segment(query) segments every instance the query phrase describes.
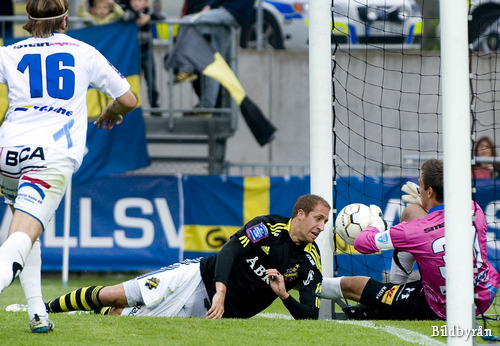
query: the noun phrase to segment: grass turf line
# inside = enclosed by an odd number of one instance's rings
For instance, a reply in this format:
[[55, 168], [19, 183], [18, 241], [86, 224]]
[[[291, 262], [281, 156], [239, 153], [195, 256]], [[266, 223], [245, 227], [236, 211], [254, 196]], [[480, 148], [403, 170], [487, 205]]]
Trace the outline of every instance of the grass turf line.
[[[291, 316], [278, 298], [266, 311], [264, 315], [245, 320], [239, 319], [208, 320], [196, 318], [167, 318], [53, 314], [51, 318], [55, 324], [55, 331], [42, 335], [32, 334], [29, 328], [27, 313], [12, 313], [4, 311], [6, 306], [13, 303], [25, 303], [24, 294], [18, 280], [0, 295], [0, 337], [3, 345], [52, 345], [63, 344], [77, 345], [81, 344], [134, 345], [155, 343], [160, 344], [191, 345], [265, 345], [276, 344], [299, 345], [337, 345], [368, 344], [385, 346], [407, 344], [437, 344], [446, 342], [445, 338], [431, 336], [433, 326], [441, 326], [445, 322], [427, 321], [299, 321], [281, 318]], [[60, 276], [44, 276], [42, 281], [45, 301], [80, 287], [96, 284], [112, 285], [134, 277], [135, 274], [124, 274], [112, 277], [99, 275], [83, 276], [70, 276], [67, 288], [62, 286]], [[493, 328], [489, 326], [497, 336], [500, 331], [500, 327]], [[478, 344], [483, 342], [478, 338]]]

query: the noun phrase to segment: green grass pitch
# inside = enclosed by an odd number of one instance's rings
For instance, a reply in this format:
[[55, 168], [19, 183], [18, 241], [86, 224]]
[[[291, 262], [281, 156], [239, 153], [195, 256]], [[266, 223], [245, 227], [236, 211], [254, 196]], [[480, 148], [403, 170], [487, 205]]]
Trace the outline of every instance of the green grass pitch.
[[[262, 314], [247, 320], [230, 319], [210, 320], [195, 318], [124, 317], [114, 316], [52, 314], [51, 318], [55, 324], [55, 329], [52, 333], [37, 335], [31, 333], [26, 312], [5, 312], [5, 306], [14, 303], [24, 303], [24, 294], [18, 280], [17, 280], [0, 295], [0, 338], [2, 345], [120, 345], [272, 345], [344, 345], [363, 344], [387, 346], [391, 345], [414, 344], [436, 345], [446, 343], [445, 337], [432, 337], [433, 326], [442, 326], [445, 322], [431, 321], [324, 321], [296, 321], [291, 318], [279, 299]], [[79, 287], [97, 284], [109, 285], [119, 283], [136, 275], [133, 273], [105, 276], [101, 274], [71, 275], [67, 287], [63, 286], [59, 274], [43, 275], [43, 293], [46, 300], [54, 298]], [[496, 336], [500, 334], [500, 326], [488, 326]], [[483, 342], [480, 338], [476, 338], [478, 343]]]

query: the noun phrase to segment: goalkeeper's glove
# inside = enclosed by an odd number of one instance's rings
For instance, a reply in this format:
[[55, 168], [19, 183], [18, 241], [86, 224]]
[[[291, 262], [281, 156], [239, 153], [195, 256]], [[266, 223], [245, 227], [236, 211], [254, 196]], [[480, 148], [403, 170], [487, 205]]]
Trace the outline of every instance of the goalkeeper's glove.
[[369, 225], [378, 229], [380, 233], [381, 232], [384, 232], [387, 228], [387, 224], [383, 217], [382, 211], [379, 206], [374, 205], [370, 205], [370, 220]]
[[401, 190], [407, 194], [402, 196], [403, 201], [409, 204], [417, 204], [422, 205], [422, 202], [419, 190], [419, 185], [416, 184], [410, 181], [409, 180], [406, 184], [402, 186]]

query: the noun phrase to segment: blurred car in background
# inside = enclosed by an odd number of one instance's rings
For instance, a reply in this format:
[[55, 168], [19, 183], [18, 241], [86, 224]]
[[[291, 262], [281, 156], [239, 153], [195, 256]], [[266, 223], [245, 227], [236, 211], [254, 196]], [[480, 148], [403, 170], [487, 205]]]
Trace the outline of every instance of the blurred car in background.
[[337, 43], [362, 44], [377, 44], [384, 43], [412, 44], [421, 42], [422, 34], [422, 17], [420, 9], [414, 0], [334, 0], [334, 36]]
[[[419, 7], [414, 0], [334, 0], [334, 34], [331, 42], [347, 43], [351, 45], [371, 43], [394, 43], [411, 44], [420, 42], [422, 33], [422, 17]], [[261, 4], [256, 0], [255, 8], [262, 7], [262, 48], [287, 49], [308, 49], [309, 0], [261, 0]], [[240, 46], [244, 48], [257, 48], [257, 11], [255, 11], [253, 19], [250, 24], [241, 29]], [[168, 18], [172, 19], [172, 14], [180, 16], [182, 0], [164, 0], [162, 6]]]
[[[337, 43], [354, 45], [371, 43], [376, 44], [394, 43], [405, 44], [413, 44], [421, 42], [422, 30], [422, 17], [420, 9], [414, 0], [335, 0], [333, 13], [334, 21], [334, 37]], [[272, 47], [276, 49], [306, 49], [308, 45], [308, 32], [309, 14], [308, 0], [262, 0], [263, 14], [263, 35], [264, 47]], [[254, 19], [251, 25], [242, 29], [241, 46], [245, 48], [256, 47], [256, 20]]]
[[[270, 47], [277, 49], [304, 49], [308, 47], [308, 33], [307, 22], [308, 0], [262, 0], [263, 25], [262, 34], [263, 48]], [[255, 11], [252, 22], [247, 26], [243, 27], [241, 31], [240, 44], [242, 48], [257, 48], [257, 11]], [[259, 6], [256, 0], [256, 9]]]

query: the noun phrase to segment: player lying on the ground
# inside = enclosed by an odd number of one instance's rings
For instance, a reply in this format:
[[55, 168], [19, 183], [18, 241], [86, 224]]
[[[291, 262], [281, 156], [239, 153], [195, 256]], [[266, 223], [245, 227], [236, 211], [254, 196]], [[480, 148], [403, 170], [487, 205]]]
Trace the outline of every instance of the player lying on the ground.
[[[46, 304], [48, 312], [62, 312], [78, 310], [97, 310], [105, 314], [137, 315], [172, 317], [205, 317], [215, 319], [224, 317], [249, 318], [266, 309], [278, 296], [295, 319], [318, 319], [320, 301], [316, 293], [320, 288], [322, 279], [319, 249], [314, 241], [323, 229], [329, 218], [330, 205], [322, 198], [315, 195], [304, 195], [299, 198], [294, 206], [291, 218], [275, 215], [261, 216], [253, 219], [233, 235], [217, 255], [187, 261], [158, 270], [114, 286], [94, 286], [78, 289], [51, 301]], [[295, 287], [299, 290], [299, 303], [287, 292]]]
[[[410, 221], [401, 223], [386, 230], [383, 222], [375, 222], [356, 237], [354, 244], [355, 250], [365, 254], [394, 249], [410, 253], [416, 261], [421, 274], [421, 280], [399, 284], [389, 283], [385, 284], [364, 276], [329, 278], [324, 278], [320, 298], [335, 299], [345, 298], [359, 302], [370, 308], [358, 314], [356, 310], [350, 311], [349, 307], [343, 310], [350, 316], [364, 318], [395, 319], [446, 319], [446, 304], [444, 268], [445, 268], [445, 239], [443, 193], [443, 173], [441, 160], [430, 159], [422, 165], [419, 179], [421, 204], [409, 204], [405, 210]], [[475, 271], [474, 276], [475, 303], [477, 307], [476, 314], [484, 313], [490, 306], [498, 290], [500, 279], [500, 275], [487, 259], [486, 235], [487, 227], [483, 211], [477, 203], [472, 202], [474, 246], [473, 250]], [[374, 222], [378, 219], [372, 215]]]

